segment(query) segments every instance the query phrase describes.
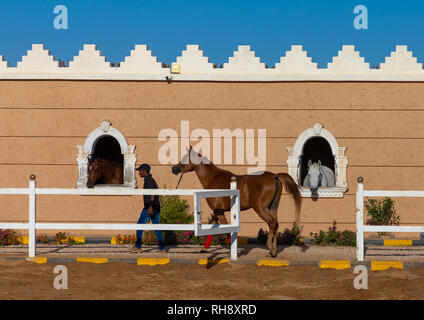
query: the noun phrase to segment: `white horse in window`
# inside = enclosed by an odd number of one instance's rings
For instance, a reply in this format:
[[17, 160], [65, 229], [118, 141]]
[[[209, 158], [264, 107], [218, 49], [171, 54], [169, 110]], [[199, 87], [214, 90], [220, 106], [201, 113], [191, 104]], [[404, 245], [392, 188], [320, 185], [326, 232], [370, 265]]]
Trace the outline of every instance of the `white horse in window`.
[[316, 198], [318, 195], [317, 191], [319, 187], [335, 187], [335, 177], [333, 171], [329, 168], [325, 166], [321, 165], [321, 161], [319, 159], [318, 163], [313, 163], [309, 159], [308, 166], [308, 172], [304, 181], [303, 186], [310, 187], [312, 197]]

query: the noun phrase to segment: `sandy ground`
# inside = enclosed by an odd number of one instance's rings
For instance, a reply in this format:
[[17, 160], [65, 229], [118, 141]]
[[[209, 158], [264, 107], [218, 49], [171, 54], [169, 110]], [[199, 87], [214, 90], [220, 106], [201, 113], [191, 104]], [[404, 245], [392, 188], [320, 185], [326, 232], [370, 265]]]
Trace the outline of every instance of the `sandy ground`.
[[[352, 268], [343, 270], [323, 269], [313, 266], [272, 267], [230, 262], [225, 264], [211, 265], [200, 265], [196, 263], [181, 263], [175, 262], [160, 266], [138, 266], [134, 264], [119, 262], [110, 262], [105, 264], [79, 263], [72, 262], [64, 263], [68, 271], [68, 290], [55, 290], [53, 283], [58, 274], [54, 274], [55, 263], [38, 264], [27, 261], [9, 261], [6, 257], [27, 256], [27, 246], [0, 247], [0, 299], [111, 299], [210, 300], [245, 299], [250, 300], [279, 299], [424, 299], [424, 287], [423, 282], [424, 268], [417, 268], [400, 270], [368, 271], [368, 290], [358, 290], [353, 287], [355, 275]], [[37, 246], [37, 255], [59, 258], [88, 256], [118, 258], [166, 257], [183, 261], [195, 260], [201, 258], [229, 258], [229, 246], [219, 247], [211, 247], [207, 252], [201, 253], [201, 247], [193, 246], [168, 247], [167, 253], [159, 253], [156, 247], [144, 247], [138, 252], [132, 252], [129, 246], [121, 246], [100, 244], [79, 246]], [[278, 259], [303, 261], [324, 260], [355, 260], [355, 248], [307, 246], [301, 247], [279, 247]], [[383, 260], [424, 261], [424, 247], [377, 247], [368, 247], [366, 260]], [[259, 245], [241, 245], [239, 249], [239, 262], [253, 261], [261, 259], [270, 259], [265, 248]]]
[[423, 268], [401, 270], [393, 269], [382, 271], [368, 271], [368, 290], [358, 290], [353, 287], [354, 276], [353, 269], [337, 270], [305, 266], [291, 267], [259, 267], [255, 265], [237, 264], [232, 263], [204, 266], [197, 264], [185, 265], [176, 263], [160, 266], [137, 266], [132, 264], [122, 263], [93, 264], [89, 263], [66, 263], [68, 275], [68, 290], [58, 290], [54, 288], [54, 279], [59, 275], [54, 273], [55, 263], [37, 264], [26, 261], [8, 261], [0, 260], [0, 299], [123, 299], [198, 300], [202, 299], [211, 300], [244, 299], [251, 300], [280, 299], [424, 299], [424, 287], [422, 283]]

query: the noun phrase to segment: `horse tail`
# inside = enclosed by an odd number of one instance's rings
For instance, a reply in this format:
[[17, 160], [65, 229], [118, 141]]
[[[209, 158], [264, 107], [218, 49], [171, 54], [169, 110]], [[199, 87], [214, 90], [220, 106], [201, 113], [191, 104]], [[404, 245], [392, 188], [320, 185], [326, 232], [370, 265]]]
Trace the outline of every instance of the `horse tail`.
[[270, 203], [268, 207], [268, 208], [272, 215], [276, 215], [278, 208], [281, 196], [281, 186], [282, 182], [280, 180], [277, 176], [274, 176], [274, 180], [276, 185], [276, 189], [273, 198]]
[[291, 194], [292, 194], [295, 202], [296, 207], [295, 214], [295, 222], [298, 228], [300, 229], [300, 211], [302, 202], [302, 198], [299, 189], [299, 187], [292, 177], [286, 173], [279, 173], [277, 175], [280, 180], [284, 186], [286, 191]]

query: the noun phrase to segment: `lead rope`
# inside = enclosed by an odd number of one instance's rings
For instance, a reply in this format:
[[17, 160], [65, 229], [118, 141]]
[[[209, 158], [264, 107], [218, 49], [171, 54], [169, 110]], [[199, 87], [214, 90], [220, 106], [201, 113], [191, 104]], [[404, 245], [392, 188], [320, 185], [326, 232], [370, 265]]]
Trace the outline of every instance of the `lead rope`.
[[185, 173], [182, 173], [177, 184], [176, 188], [174, 189], [178, 189], [178, 187], [181, 181], [184, 174]]

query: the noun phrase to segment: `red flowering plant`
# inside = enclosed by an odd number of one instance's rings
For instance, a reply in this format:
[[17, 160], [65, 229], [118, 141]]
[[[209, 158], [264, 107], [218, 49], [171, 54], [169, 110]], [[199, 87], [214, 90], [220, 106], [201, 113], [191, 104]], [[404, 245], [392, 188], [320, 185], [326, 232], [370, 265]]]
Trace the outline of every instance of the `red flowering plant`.
[[142, 242], [146, 245], [151, 246], [158, 245], [158, 243], [155, 232], [151, 230], [148, 230], [143, 232], [143, 237]]
[[[192, 231], [186, 231], [182, 232], [177, 232], [177, 244], [186, 245], [205, 245], [207, 238], [207, 236], [199, 236], [201, 237], [194, 236], [194, 232]], [[219, 237], [217, 236], [213, 236], [212, 240], [211, 245], [219, 245], [219, 244], [224, 242], [225, 240], [221, 241]]]
[[329, 245], [333, 244], [343, 246], [356, 246], [356, 233], [352, 231], [346, 230], [342, 231], [338, 231], [336, 225], [336, 221], [334, 221], [332, 227], [329, 227], [327, 232], [320, 230], [319, 233], [310, 233], [313, 238], [313, 243], [320, 245]]
[[291, 229], [292, 230], [290, 230], [286, 228], [283, 232], [284, 233], [279, 234], [279, 237], [277, 237], [277, 243], [281, 244], [296, 245], [298, 246], [302, 245], [303, 241], [298, 226], [294, 223]]
[[0, 246], [17, 245], [21, 243], [20, 240], [20, 236], [18, 232], [14, 230], [6, 229], [0, 229]]

